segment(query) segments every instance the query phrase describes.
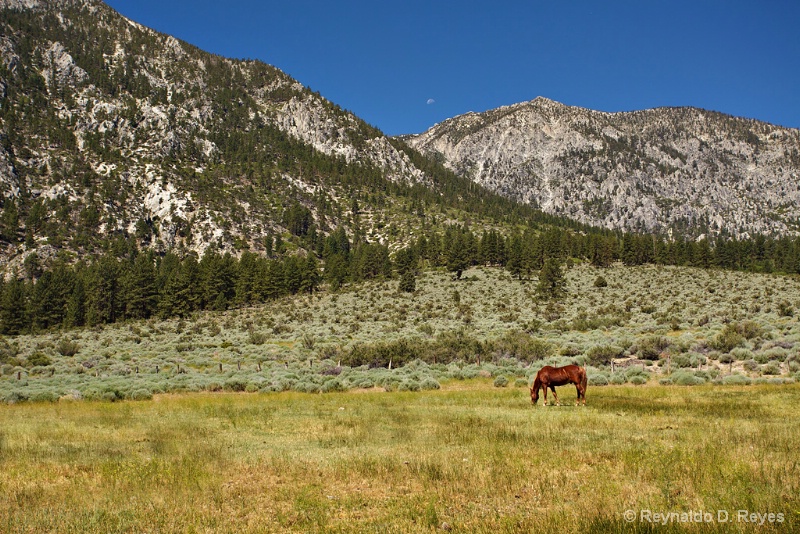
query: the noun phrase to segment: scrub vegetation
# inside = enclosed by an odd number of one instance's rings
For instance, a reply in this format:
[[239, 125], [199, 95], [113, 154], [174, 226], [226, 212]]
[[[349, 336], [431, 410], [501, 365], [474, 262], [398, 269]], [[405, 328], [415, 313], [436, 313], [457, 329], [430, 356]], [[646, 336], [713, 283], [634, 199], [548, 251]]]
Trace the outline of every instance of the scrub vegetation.
[[[530, 382], [541, 365], [574, 362], [587, 365], [591, 385], [657, 383], [667, 385], [793, 383], [799, 376], [800, 327], [794, 312], [800, 305], [800, 285], [795, 277], [676, 267], [650, 266], [597, 268], [582, 264], [564, 270], [565, 297], [558, 301], [542, 299], [536, 278], [521, 282], [500, 269], [471, 267], [458, 279], [440, 269], [419, 274], [414, 292], [400, 291], [396, 280], [375, 280], [333, 291], [283, 298], [266, 305], [218, 312], [197, 312], [186, 318], [144, 320], [0, 339], [0, 398], [8, 403], [30, 400], [57, 400], [61, 397], [111, 400], [146, 399], [164, 392], [234, 391], [265, 392], [285, 391], [320, 392], [360, 389], [435, 389], [442, 381], [482, 376]], [[604, 287], [594, 283], [600, 275], [608, 282]]]

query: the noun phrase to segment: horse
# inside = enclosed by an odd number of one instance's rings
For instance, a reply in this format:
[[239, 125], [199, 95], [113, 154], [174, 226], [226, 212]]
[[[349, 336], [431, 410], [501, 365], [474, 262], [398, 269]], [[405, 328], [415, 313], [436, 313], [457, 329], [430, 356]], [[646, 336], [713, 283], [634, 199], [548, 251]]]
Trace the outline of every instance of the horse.
[[530, 391], [532, 404], [536, 404], [539, 397], [539, 389], [544, 389], [544, 405], [547, 406], [547, 390], [550, 389], [555, 397], [556, 405], [560, 405], [556, 392], [555, 386], [560, 386], [568, 384], [576, 384], [577, 394], [576, 406], [582, 401], [585, 407], [586, 401], [587, 375], [585, 369], [575, 364], [562, 367], [558, 367], [546, 366], [539, 370]]

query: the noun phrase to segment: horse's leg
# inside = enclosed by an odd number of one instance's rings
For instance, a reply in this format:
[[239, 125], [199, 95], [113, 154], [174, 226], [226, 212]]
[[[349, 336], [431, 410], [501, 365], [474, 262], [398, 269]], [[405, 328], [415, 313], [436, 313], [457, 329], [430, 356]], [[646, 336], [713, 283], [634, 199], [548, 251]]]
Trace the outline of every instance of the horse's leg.
[[547, 398], [548, 386], [545, 384], [543, 384], [542, 387], [544, 399], [543, 400], [543, 405], [546, 406], [547, 406]]
[[556, 390], [554, 386], [551, 386], [551, 390], [555, 398], [556, 406], [560, 406], [560, 403], [557, 396]]
[[576, 386], [577, 393], [577, 397], [575, 405], [578, 407], [581, 399], [581, 387], [579, 383], [577, 383]]

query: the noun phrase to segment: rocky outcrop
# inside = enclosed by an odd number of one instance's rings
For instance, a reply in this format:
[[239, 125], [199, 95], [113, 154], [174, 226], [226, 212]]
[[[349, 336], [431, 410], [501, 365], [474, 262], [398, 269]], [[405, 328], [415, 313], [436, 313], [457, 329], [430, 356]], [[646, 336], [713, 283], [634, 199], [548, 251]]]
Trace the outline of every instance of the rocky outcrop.
[[695, 236], [704, 234], [745, 236], [755, 234], [796, 234], [800, 228], [800, 131], [694, 108], [664, 108], [626, 113], [607, 113], [566, 106], [542, 97], [533, 101], [480, 113], [469, 113], [440, 123], [421, 135], [404, 137], [405, 141], [427, 155], [440, 159], [452, 170], [506, 196], [535, 205], [549, 213], [570, 217], [585, 223], [617, 229], [662, 232], [676, 231]]

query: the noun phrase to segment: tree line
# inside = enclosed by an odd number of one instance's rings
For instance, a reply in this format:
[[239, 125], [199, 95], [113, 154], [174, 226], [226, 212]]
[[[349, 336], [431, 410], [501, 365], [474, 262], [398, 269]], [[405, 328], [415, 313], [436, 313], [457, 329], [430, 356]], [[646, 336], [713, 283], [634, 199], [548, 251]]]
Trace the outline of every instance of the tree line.
[[[149, 250], [140, 250], [133, 244], [125, 250], [111, 250], [89, 262], [57, 259], [44, 269], [34, 254], [28, 257], [21, 272], [14, 272], [8, 281], [0, 282], [0, 334], [11, 335], [63, 327], [95, 326], [130, 319], [185, 317], [202, 310], [220, 310], [259, 303], [289, 295], [315, 292], [323, 283], [334, 292], [346, 284], [375, 279], [400, 278], [399, 290], [413, 292], [418, 271], [424, 268], [445, 268], [458, 280], [467, 268], [479, 265], [503, 268], [520, 281], [537, 277], [541, 296], [557, 299], [564, 291], [560, 265], [575, 258], [603, 268], [620, 261], [627, 265], [656, 264], [744, 270], [764, 272], [800, 273], [800, 241], [792, 238], [708, 241], [670, 240], [650, 235], [621, 234], [614, 232], [583, 234], [555, 227], [538, 232], [528, 229], [506, 235], [494, 229], [483, 229], [479, 233], [464, 225], [451, 225], [439, 233], [421, 234], [406, 247], [391, 254], [388, 245], [363, 241], [353, 242], [342, 226], [327, 236], [319, 236], [307, 250], [300, 248], [290, 252], [272, 246], [273, 258], [246, 251], [237, 257], [211, 249], [200, 257], [193, 253], [180, 257], [172, 251], [160, 256]], [[306, 224], [304, 213], [297, 213], [298, 224]]]

